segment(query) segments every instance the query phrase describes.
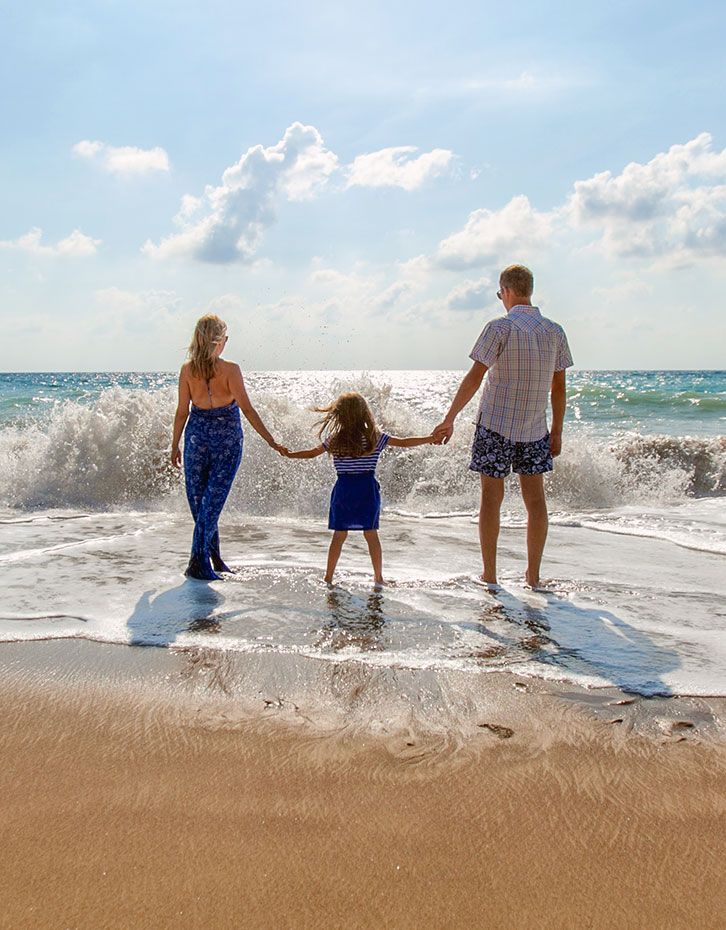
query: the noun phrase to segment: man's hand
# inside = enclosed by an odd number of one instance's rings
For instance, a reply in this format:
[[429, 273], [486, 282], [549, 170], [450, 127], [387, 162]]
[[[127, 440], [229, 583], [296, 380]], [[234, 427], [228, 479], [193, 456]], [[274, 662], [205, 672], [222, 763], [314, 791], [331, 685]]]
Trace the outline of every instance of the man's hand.
[[454, 423], [446, 420], [434, 428], [432, 435], [434, 444], [447, 444], [453, 435], [454, 429]]
[[562, 442], [562, 436], [561, 432], [552, 431], [549, 438], [551, 455], [555, 457], [559, 456], [561, 452]]

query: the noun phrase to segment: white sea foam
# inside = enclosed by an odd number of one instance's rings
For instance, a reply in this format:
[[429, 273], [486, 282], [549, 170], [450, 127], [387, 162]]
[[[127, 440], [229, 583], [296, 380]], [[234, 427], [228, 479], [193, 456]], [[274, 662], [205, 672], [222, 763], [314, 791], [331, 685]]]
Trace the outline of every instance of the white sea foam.
[[[174, 398], [170, 389], [152, 392], [115, 387], [103, 391], [93, 403], [62, 402], [43, 420], [0, 429], [0, 503], [22, 509], [81, 507], [102, 510], [120, 506], [184, 508], [180, 476], [168, 463]], [[579, 510], [599, 509], [631, 504], [678, 503], [688, 496], [726, 495], [726, 439], [624, 435], [607, 442], [578, 427], [565, 435], [565, 447], [547, 484], [554, 506]], [[386, 453], [380, 462], [380, 480], [389, 506], [422, 514], [465, 511], [476, 507], [477, 485], [467, 466], [473, 426], [464, 413], [449, 447], [428, 446]], [[228, 505], [240, 513], [310, 515], [324, 508], [330, 476], [330, 464], [324, 459], [302, 464], [281, 459], [247, 428], [244, 463]], [[393, 399], [387, 386], [375, 386], [366, 377], [333, 383], [326, 394], [318, 389], [318, 403], [342, 387], [355, 386], [367, 393], [384, 429], [399, 435], [428, 432], [437, 419], [405, 401]], [[255, 402], [272, 432], [290, 446], [308, 446], [316, 441], [313, 427], [316, 417], [307, 404], [296, 403], [285, 395], [259, 394]]]
[[[35, 421], [14, 420], [0, 435], [0, 570], [3, 582], [0, 639], [82, 638], [118, 644], [137, 643], [180, 649], [203, 648], [212, 656], [236, 651], [288, 653], [320, 660], [423, 669], [449, 668], [473, 674], [504, 669], [598, 687], [608, 683], [645, 693], [724, 693], [726, 658], [721, 627], [726, 526], [724, 472], [726, 444], [722, 437], [643, 436], [630, 432], [607, 436], [585, 424], [567, 424], [564, 451], [547, 483], [553, 519], [544, 572], [554, 580], [552, 596], [522, 589], [525, 519], [514, 479], [509, 484], [503, 512], [500, 565], [503, 590], [495, 598], [475, 581], [480, 562], [475, 524], [479, 481], [467, 468], [473, 415], [465, 411], [450, 446], [387, 450], [379, 467], [385, 508], [381, 525], [386, 571], [398, 584], [380, 594], [371, 591], [366, 550], [352, 538], [343, 553], [339, 588], [331, 592], [319, 581], [328, 539], [325, 520], [333, 470], [326, 458], [297, 463], [278, 457], [247, 427], [244, 462], [222, 519], [223, 553], [241, 573], [213, 586], [183, 580], [181, 573], [188, 557], [191, 528], [181, 477], [168, 462], [174, 397], [172, 389], [139, 390], [115, 386], [80, 401], [62, 401]], [[313, 406], [328, 401], [337, 390], [354, 387], [368, 396], [382, 426], [394, 434], [428, 433], [450, 399], [451, 381], [425, 371], [398, 380], [396, 388], [365, 375], [316, 373], [261, 375], [251, 396], [273, 434], [293, 448], [315, 443]]]

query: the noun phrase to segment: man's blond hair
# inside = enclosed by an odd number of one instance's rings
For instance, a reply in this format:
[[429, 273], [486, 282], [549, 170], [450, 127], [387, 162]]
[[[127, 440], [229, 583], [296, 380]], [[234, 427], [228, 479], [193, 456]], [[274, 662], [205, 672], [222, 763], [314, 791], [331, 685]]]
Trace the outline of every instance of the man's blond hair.
[[533, 294], [534, 286], [534, 278], [530, 269], [523, 265], [519, 264], [514, 264], [506, 267], [501, 273], [499, 279], [501, 287], [506, 287], [512, 290], [516, 296], [529, 300]]

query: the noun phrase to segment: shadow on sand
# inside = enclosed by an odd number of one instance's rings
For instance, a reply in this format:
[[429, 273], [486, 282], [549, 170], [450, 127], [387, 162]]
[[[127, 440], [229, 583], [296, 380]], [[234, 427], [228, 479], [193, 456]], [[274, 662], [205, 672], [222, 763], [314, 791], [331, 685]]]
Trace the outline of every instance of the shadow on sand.
[[224, 596], [208, 584], [190, 579], [186, 579], [177, 586], [160, 592], [146, 591], [139, 598], [127, 622], [131, 636], [130, 641], [131, 645], [164, 646], [175, 642], [179, 635], [188, 632], [219, 632], [223, 620], [239, 616], [243, 611], [220, 613], [219, 609], [225, 600]]
[[[485, 634], [493, 643], [491, 650], [482, 650], [481, 659], [506, 657], [506, 665], [516, 661], [540, 662], [568, 673], [601, 678], [625, 692], [646, 696], [670, 696], [675, 694], [662, 677], [681, 666], [678, 654], [655, 641], [644, 632], [633, 627], [611, 611], [598, 607], [583, 607], [553, 592], [538, 592], [520, 597], [508, 590], [501, 589], [493, 595], [493, 602], [485, 607], [476, 622], [460, 626]], [[542, 603], [531, 603], [535, 598]]]

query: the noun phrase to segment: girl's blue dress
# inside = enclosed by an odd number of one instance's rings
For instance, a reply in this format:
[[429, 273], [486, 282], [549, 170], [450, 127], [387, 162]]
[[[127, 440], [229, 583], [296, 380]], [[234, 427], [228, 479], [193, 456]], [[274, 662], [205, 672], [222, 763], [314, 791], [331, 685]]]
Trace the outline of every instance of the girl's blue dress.
[[381, 505], [380, 486], [375, 476], [375, 470], [380, 454], [388, 443], [389, 435], [382, 433], [373, 452], [368, 455], [357, 457], [332, 456], [338, 477], [332, 491], [329, 514], [329, 529], [345, 531], [350, 530], [378, 530]]

